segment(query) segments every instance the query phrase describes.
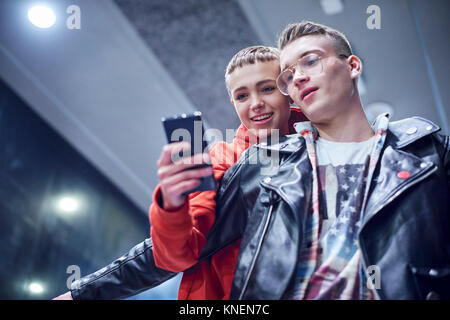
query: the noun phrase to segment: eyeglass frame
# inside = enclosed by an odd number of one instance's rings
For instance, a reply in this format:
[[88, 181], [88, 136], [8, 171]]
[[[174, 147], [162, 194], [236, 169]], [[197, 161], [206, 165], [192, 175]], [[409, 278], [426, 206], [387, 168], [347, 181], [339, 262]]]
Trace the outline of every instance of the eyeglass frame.
[[[315, 55], [317, 56], [321, 66], [320, 71], [320, 72], [312, 74], [306, 74], [302, 69], [298, 68], [300, 73], [307, 76], [315, 75], [320, 74], [323, 72], [323, 64], [322, 60], [331, 57], [335, 55], [330, 56], [326, 56], [324, 57], [316, 53], [312, 52], [308, 54], [297, 59], [297, 61], [286, 68], [279, 74], [276, 80], [277, 87], [280, 92], [285, 96], [289, 96], [289, 93], [284, 93], [281, 89], [279, 84], [279, 80], [282, 75], [285, 71], [289, 71], [292, 73], [293, 77], [297, 71], [297, 68], [300, 63], [300, 60], [304, 59], [311, 55]], [[335, 56], [336, 57], [341, 58], [347, 58], [350, 57], [344, 54], [340, 54]], [[294, 69], [294, 71], [291, 70]]]

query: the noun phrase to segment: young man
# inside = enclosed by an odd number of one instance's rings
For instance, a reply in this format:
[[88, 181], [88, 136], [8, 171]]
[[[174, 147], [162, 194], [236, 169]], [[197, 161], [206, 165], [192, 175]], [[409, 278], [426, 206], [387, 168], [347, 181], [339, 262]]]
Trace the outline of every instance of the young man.
[[[218, 243], [242, 237], [231, 295], [231, 299], [433, 299], [450, 297], [449, 181], [450, 169], [450, 138], [437, 135], [438, 127], [425, 119], [413, 118], [390, 123], [386, 115], [380, 116], [372, 128], [367, 122], [358, 94], [356, 80], [362, 69], [361, 61], [352, 54], [350, 46], [342, 34], [328, 27], [309, 22], [288, 25], [279, 38], [281, 73], [277, 82], [281, 92], [291, 97], [311, 121], [296, 125], [299, 136], [289, 138], [277, 145], [266, 146], [260, 145], [250, 148], [236, 165], [226, 173], [217, 197], [216, 221], [209, 234], [201, 259], [214, 251]], [[279, 169], [277, 174], [267, 178], [258, 177], [258, 172], [264, 165], [249, 165], [262, 148], [280, 151]]]
[[[138, 287], [129, 283], [129, 289], [123, 292], [108, 280], [104, 281], [106, 273], [112, 283], [115, 273], [130, 274], [136, 269], [134, 277], [127, 277], [127, 283], [142, 277], [147, 282], [146, 287], [155, 285], [175, 275], [164, 270], [180, 272], [192, 267], [184, 273], [179, 290], [179, 299], [227, 299], [230, 293], [235, 263], [239, 248], [240, 240], [235, 241], [218, 252], [206, 261], [196, 264], [207, 233], [214, 221], [215, 199], [216, 191], [195, 192], [187, 197], [183, 194], [197, 185], [200, 177], [211, 174], [211, 168], [185, 171], [191, 165], [185, 161], [171, 162], [172, 155], [190, 146], [180, 143], [173, 143], [165, 147], [158, 162], [158, 172], [161, 182], [156, 189], [153, 203], [150, 210], [153, 244], [147, 241], [133, 249], [130, 253], [98, 272], [81, 279], [82, 288], [71, 291], [75, 298], [115, 298], [128, 294]], [[235, 163], [243, 151], [260, 139], [264, 139], [275, 129], [279, 136], [294, 132], [293, 123], [306, 120], [298, 108], [290, 108], [290, 99], [277, 89], [276, 80], [280, 72], [279, 59], [279, 51], [275, 48], [260, 46], [254, 46], [243, 49], [232, 58], [226, 70], [225, 79], [228, 92], [242, 123], [232, 143], [221, 142], [214, 144], [210, 152], [210, 156], [215, 178], [220, 181], [225, 171]], [[155, 259], [146, 257], [146, 253], [151, 253], [153, 248]], [[144, 275], [146, 263], [148, 275]], [[160, 275], [162, 280], [155, 280]], [[70, 298], [70, 293], [63, 296]]]

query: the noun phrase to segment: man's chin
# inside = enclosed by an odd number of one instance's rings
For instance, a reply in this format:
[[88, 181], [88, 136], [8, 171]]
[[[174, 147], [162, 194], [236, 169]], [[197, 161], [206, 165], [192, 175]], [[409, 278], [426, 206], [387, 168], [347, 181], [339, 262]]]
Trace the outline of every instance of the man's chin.
[[322, 108], [317, 104], [311, 104], [309, 105], [300, 107], [305, 116], [313, 123], [321, 122], [321, 121], [326, 113], [326, 109]]

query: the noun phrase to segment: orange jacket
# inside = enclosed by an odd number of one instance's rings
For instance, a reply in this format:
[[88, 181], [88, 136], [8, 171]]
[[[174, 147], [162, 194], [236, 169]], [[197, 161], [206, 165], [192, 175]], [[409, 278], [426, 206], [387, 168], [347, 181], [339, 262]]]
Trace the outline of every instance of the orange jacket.
[[[175, 272], [185, 271], [179, 289], [178, 298], [183, 300], [228, 299], [231, 289], [236, 261], [238, 256], [240, 240], [224, 248], [208, 259], [197, 264], [198, 258], [206, 241], [206, 235], [214, 223], [215, 215], [215, 199], [216, 191], [210, 191], [196, 192], [189, 195], [188, 199], [182, 207], [173, 211], [166, 211], [160, 207], [161, 191], [158, 184], [153, 196], [153, 201], [149, 212], [151, 227], [151, 235], [153, 243], [153, 252], [156, 265], [160, 268]], [[211, 161], [214, 171], [215, 180], [220, 181], [225, 171], [231, 167], [248, 147], [257, 142], [257, 138], [241, 125], [238, 130], [235, 138], [232, 143], [219, 142], [214, 144], [210, 150]], [[293, 124], [306, 119], [298, 108], [291, 107], [291, 114], [289, 122], [290, 131], [294, 133]]]

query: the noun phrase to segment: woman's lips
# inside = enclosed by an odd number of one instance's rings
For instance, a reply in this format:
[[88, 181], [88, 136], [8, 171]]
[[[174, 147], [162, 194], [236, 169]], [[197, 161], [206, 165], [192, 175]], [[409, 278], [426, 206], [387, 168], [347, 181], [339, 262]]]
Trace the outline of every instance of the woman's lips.
[[272, 112], [273, 113], [268, 113], [259, 115], [251, 118], [252, 122], [257, 125], [262, 125], [267, 123], [271, 121], [274, 113]]

